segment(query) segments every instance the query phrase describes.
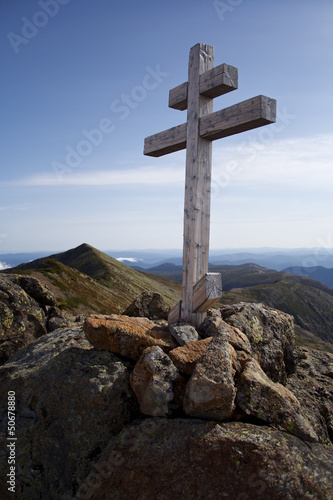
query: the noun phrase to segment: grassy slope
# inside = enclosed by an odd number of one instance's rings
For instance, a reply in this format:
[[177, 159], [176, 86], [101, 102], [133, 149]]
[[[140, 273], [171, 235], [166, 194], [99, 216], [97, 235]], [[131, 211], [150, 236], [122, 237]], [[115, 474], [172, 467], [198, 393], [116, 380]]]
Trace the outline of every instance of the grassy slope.
[[235, 288], [229, 291], [223, 293], [222, 303], [233, 303], [241, 301], [250, 302], [262, 302], [267, 305], [291, 314], [295, 317], [295, 322], [302, 328], [315, 334], [323, 340], [333, 342], [333, 297], [322, 291], [300, 283], [296, 283], [289, 281], [282, 281], [271, 284], [240, 288]]
[[[307, 277], [295, 276], [289, 273], [270, 270], [254, 264], [244, 264], [235, 266], [229, 265], [211, 265], [209, 269], [212, 272], [218, 272], [222, 273], [223, 291], [223, 297], [220, 303], [236, 303], [241, 301], [250, 302], [260, 302], [293, 315], [297, 324], [303, 329], [313, 333], [322, 339], [333, 343], [333, 290], [325, 285]], [[181, 266], [159, 266], [159, 268], [147, 270], [170, 278], [181, 278]]]
[[64, 309], [69, 309], [78, 314], [93, 311], [104, 313], [122, 313], [131, 302], [144, 290], [161, 293], [167, 305], [174, 305], [180, 298], [181, 285], [177, 282], [170, 282], [163, 278], [154, 279], [146, 274], [133, 270], [127, 266], [88, 245], [84, 244], [72, 250], [18, 266], [7, 271], [11, 273], [21, 273], [33, 275], [49, 286], [55, 295], [60, 306]]
[[[95, 311], [105, 314], [120, 313], [145, 289], [160, 293], [168, 305], [172, 306], [180, 299], [181, 283], [168, 278], [180, 278], [179, 270], [176, 265], [174, 270], [161, 271], [162, 276], [136, 271], [90, 246], [85, 244], [74, 249], [10, 269], [5, 272], [27, 273], [37, 277], [53, 291], [61, 308], [68, 309], [77, 314], [84, 314]], [[305, 345], [311, 345], [316, 342], [316, 336], [333, 343], [333, 290], [320, 283], [308, 278], [294, 276], [288, 273], [269, 270], [253, 264], [236, 266], [210, 266], [212, 272], [222, 272], [223, 282], [223, 297], [220, 304], [236, 303], [240, 301], [264, 303], [293, 315], [299, 327], [298, 332], [299, 342]]]

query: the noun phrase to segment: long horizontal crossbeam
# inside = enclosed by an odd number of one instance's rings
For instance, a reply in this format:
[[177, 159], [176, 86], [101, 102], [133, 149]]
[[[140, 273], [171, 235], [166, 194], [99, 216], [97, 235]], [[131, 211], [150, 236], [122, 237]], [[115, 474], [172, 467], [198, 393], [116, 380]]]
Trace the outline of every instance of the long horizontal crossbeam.
[[[236, 134], [272, 123], [276, 122], [276, 100], [262, 95], [258, 96], [200, 118], [199, 127], [199, 133], [200, 137], [213, 141], [214, 140]], [[159, 157], [169, 153], [178, 151], [186, 148], [187, 123], [183, 124], [145, 138], [144, 151], [145, 156]]]

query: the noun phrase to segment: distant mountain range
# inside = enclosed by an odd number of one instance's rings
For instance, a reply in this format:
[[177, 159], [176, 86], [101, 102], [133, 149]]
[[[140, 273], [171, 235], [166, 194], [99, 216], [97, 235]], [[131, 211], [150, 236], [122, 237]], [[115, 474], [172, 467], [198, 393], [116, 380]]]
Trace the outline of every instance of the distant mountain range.
[[[285, 271], [277, 271], [264, 268], [255, 264], [243, 264], [239, 265], [209, 265], [209, 272], [220, 272], [222, 276], [223, 291], [222, 304], [233, 303], [241, 301], [250, 302], [260, 302], [293, 315], [297, 324], [302, 328], [315, 334], [325, 340], [333, 343], [333, 289], [320, 282], [305, 276], [297, 276]], [[170, 279], [177, 280], [182, 280], [182, 267], [168, 263], [145, 270], [146, 272]]]
[[[80, 314], [99, 312], [105, 314], [122, 313], [131, 302], [144, 290], [150, 290], [162, 294], [167, 304], [171, 306], [179, 301], [181, 293], [182, 267], [168, 262], [143, 271], [134, 269], [85, 243], [76, 248], [46, 257], [2, 271], [4, 273], [20, 273], [33, 275], [46, 284], [56, 296], [59, 308]], [[302, 331], [302, 339], [306, 337], [308, 342], [313, 342], [313, 334], [326, 341], [333, 343], [333, 289], [320, 282], [305, 276], [298, 276], [285, 271], [276, 271], [254, 264], [246, 264], [237, 265], [210, 265], [210, 271], [222, 273], [223, 291], [222, 304], [236, 303], [242, 301], [263, 303], [293, 315], [297, 324]]]
[[315, 280], [319, 281], [324, 284], [325, 284], [333, 289], [333, 268], [329, 269], [325, 267], [319, 266], [313, 267], [309, 267], [291, 266], [293, 267], [288, 267], [285, 271], [292, 274], [296, 276], [306, 276]]
[[[304, 268], [321, 266], [325, 268], [333, 268], [333, 249], [326, 248], [302, 249], [283, 249], [265, 248], [255, 249], [211, 250], [209, 258], [210, 263], [216, 265], [238, 265], [242, 264], [253, 263], [269, 269], [280, 271], [284, 270], [290, 267], [299, 267]], [[182, 251], [179, 249], [171, 250], [128, 250], [124, 251], [114, 250], [107, 250], [103, 252], [108, 255], [132, 267], [139, 266], [143, 269], [146, 269], [168, 263], [172, 263], [176, 265], [182, 265]], [[50, 252], [33, 252], [35, 253], [4, 254], [0, 254], [0, 262], [8, 265], [14, 267], [22, 263], [26, 263], [50, 255]]]

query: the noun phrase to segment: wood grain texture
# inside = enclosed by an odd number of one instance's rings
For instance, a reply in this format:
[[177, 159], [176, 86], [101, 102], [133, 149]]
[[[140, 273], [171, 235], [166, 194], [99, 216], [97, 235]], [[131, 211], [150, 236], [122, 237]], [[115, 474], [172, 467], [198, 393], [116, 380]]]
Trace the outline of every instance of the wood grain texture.
[[193, 286], [193, 312], [204, 312], [208, 310], [212, 305], [222, 297], [222, 279], [220, 273], [207, 273]]
[[[276, 100], [270, 98], [266, 96], [260, 95], [255, 97], [208, 115], [200, 118], [199, 127], [199, 133], [202, 138], [212, 141], [225, 137], [263, 126], [268, 124], [275, 123], [276, 119]], [[187, 144], [187, 123], [172, 128], [149, 137], [145, 139], [145, 145], [144, 154], [151, 156], [157, 157], [186, 148]]]
[[153, 135], [145, 139], [144, 148], [144, 154], [148, 156], [159, 157], [169, 153], [178, 151], [186, 148], [187, 123], [185, 123], [180, 125], [164, 131]]
[[187, 134], [184, 220], [183, 253], [182, 311], [181, 316], [187, 321], [195, 325], [201, 324], [206, 313], [193, 313], [192, 307], [193, 301], [193, 286], [208, 270], [209, 239], [210, 221], [210, 197], [212, 146], [211, 141], [201, 138], [199, 134], [199, 119], [212, 113], [213, 107], [213, 98], [200, 95], [200, 75], [212, 69], [214, 64], [214, 47], [202, 44], [198, 44], [190, 50], [188, 84]]
[[200, 136], [211, 141], [236, 134], [272, 123], [276, 122], [276, 100], [261, 95], [242, 102], [211, 114], [200, 119]]
[[[234, 90], [238, 89], [238, 69], [224, 63], [200, 75], [199, 80], [199, 94], [214, 98]], [[188, 81], [168, 91], [169, 93], [169, 107], [174, 109], [183, 110], [187, 109], [188, 85]]]
[[168, 318], [168, 323], [169, 325], [174, 324], [181, 320], [181, 305], [182, 301], [180, 301], [169, 311]]
[[214, 47], [202, 44], [191, 47], [188, 70], [188, 81], [171, 90], [169, 94], [169, 107], [180, 110], [187, 110], [187, 122], [146, 138], [144, 148], [144, 155], [157, 157], [186, 148], [186, 173], [184, 215], [182, 300], [169, 312], [169, 323], [175, 322], [180, 318], [196, 326], [203, 321], [208, 307], [221, 297], [222, 284], [218, 281], [221, 277], [213, 276], [209, 278], [208, 267], [210, 220], [211, 165], [212, 161], [212, 141], [275, 122], [276, 118], [276, 100], [261, 95], [213, 113], [213, 98], [238, 88], [238, 69], [232, 66], [223, 64], [214, 68]]

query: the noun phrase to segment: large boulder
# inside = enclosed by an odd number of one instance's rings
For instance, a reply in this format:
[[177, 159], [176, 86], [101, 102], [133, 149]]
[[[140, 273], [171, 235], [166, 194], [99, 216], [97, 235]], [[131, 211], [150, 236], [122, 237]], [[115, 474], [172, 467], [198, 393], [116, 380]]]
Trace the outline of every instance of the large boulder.
[[314, 431], [301, 414], [300, 410], [301, 406], [294, 394], [281, 384], [272, 382], [263, 371], [257, 361], [253, 358], [247, 360], [243, 369], [240, 374], [237, 385], [237, 404], [239, 408], [249, 415], [254, 416], [268, 423], [280, 425], [292, 434], [299, 437], [304, 440], [316, 442], [318, 439]]
[[233, 369], [232, 356], [233, 349], [228, 342], [227, 335], [219, 335], [210, 342], [202, 355], [198, 360], [190, 379], [186, 387], [184, 402], [184, 409], [187, 415], [207, 419], [211, 419], [219, 421], [229, 418], [232, 414], [235, 408], [235, 402], [236, 392], [234, 381], [235, 370]]
[[185, 345], [176, 348], [170, 351], [169, 355], [178, 370], [184, 374], [188, 375], [192, 375], [195, 366], [200, 357], [202, 356], [208, 345], [212, 341], [213, 337], [210, 337], [205, 339], [186, 343]]
[[288, 376], [295, 372], [295, 361], [294, 346], [295, 338], [293, 317], [285, 313], [261, 304], [246, 303], [242, 303], [226, 306], [221, 309], [221, 315], [223, 320], [230, 325], [239, 329], [246, 335], [251, 344], [253, 355], [258, 361], [265, 372], [273, 381], [278, 382], [285, 383]]
[[179, 375], [178, 371], [167, 354], [164, 353], [161, 348], [156, 345], [145, 350], [136, 364], [134, 369], [131, 374], [130, 380], [131, 386], [137, 398], [140, 405], [140, 409], [143, 414], [153, 416], [167, 416], [169, 411], [169, 403], [174, 399], [173, 388], [173, 382]]
[[158, 346], [167, 352], [178, 345], [168, 330], [155, 324], [146, 318], [129, 318], [131, 317], [112, 314], [108, 316], [98, 315], [92, 315], [87, 318], [84, 323], [84, 330], [88, 340], [92, 345], [98, 349], [105, 349], [116, 354], [130, 358], [137, 361], [147, 347]]
[[229, 343], [237, 350], [241, 350], [247, 353], [251, 353], [252, 351], [251, 344], [247, 336], [241, 331], [237, 328], [230, 325], [224, 321], [219, 316], [215, 315], [216, 316], [207, 316], [203, 322], [200, 326], [200, 333], [203, 338], [215, 337], [221, 334], [226, 334], [228, 338]]
[[152, 320], [163, 319], [168, 320], [168, 313], [170, 309], [165, 303], [163, 298], [161, 294], [155, 292], [149, 291], [143, 291], [127, 308], [123, 313], [123, 315], [134, 317], [145, 317]]
[[329, 444], [333, 444], [333, 354], [313, 349], [303, 348], [297, 348], [297, 366], [295, 374], [289, 377], [287, 382], [287, 386], [297, 397], [301, 405], [302, 412], [316, 433], [321, 442]]
[[[119, 359], [110, 352], [93, 349], [83, 334], [82, 326], [78, 325], [71, 328], [61, 329], [49, 334], [45, 335], [35, 342], [21, 349], [4, 365], [0, 368], [0, 422], [1, 426], [0, 451], [0, 475], [5, 479], [8, 472], [7, 451], [7, 407], [8, 391], [15, 392], [16, 410], [16, 488], [17, 498], [58, 500], [65, 493], [71, 496], [81, 482], [88, 474], [111, 437], [116, 434], [139, 413], [138, 405], [128, 382], [132, 365]], [[8, 498], [7, 485], [3, 481], [0, 490], [0, 498]]]
[[325, 500], [333, 498], [333, 448], [316, 444], [305, 444], [298, 438], [271, 428], [243, 423], [216, 423], [190, 419], [161, 419], [154, 418], [135, 422], [121, 431], [119, 435], [111, 440], [96, 467], [79, 489], [76, 498], [82, 500], [134, 499], [139, 498], [150, 500], [193, 499], [208, 499], [243, 500], [250, 499], [263, 500], [280, 498], [284, 500], [307, 499]]
[[48, 319], [47, 310], [47, 306], [55, 306], [55, 299], [52, 293], [41, 283], [37, 279], [30, 276], [12, 275], [8, 275], [0, 274], [0, 364], [6, 362], [12, 354], [24, 345], [28, 344], [47, 333], [47, 323]]
[[170, 332], [176, 340], [178, 344], [182, 346], [189, 342], [197, 341], [201, 339], [196, 329], [191, 325], [187, 323], [179, 322], [174, 324], [169, 325]]

